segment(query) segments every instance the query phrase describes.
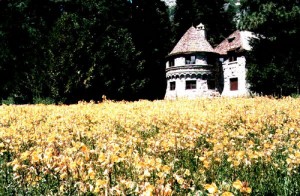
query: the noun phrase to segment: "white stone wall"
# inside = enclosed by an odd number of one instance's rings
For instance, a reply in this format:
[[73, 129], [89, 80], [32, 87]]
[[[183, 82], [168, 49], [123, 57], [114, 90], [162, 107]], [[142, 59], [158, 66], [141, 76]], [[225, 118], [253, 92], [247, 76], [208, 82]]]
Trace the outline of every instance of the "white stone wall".
[[[174, 60], [174, 67], [180, 67], [180, 69], [169, 70], [166, 74], [167, 78], [176, 77], [171, 79], [167, 80], [167, 87], [165, 96], [165, 100], [166, 99], [189, 98], [190, 99], [202, 97], [206, 97], [217, 96], [218, 94], [216, 90], [208, 89], [207, 80], [196, 78], [187, 77], [185, 76], [200, 75], [207, 75], [207, 76], [212, 74], [209, 68], [206, 67], [194, 69], [190, 69], [187, 67], [191, 65], [186, 65], [186, 57], [176, 57]], [[197, 55], [190, 55], [192, 56], [196, 56], [195, 65], [200, 65], [207, 66], [207, 56], [199, 54]], [[190, 80], [196, 80], [196, 89], [186, 89], [186, 81]], [[175, 82], [176, 86], [175, 90], [170, 90], [170, 82]], [[166, 61], [166, 68], [170, 68], [169, 61]], [[183, 78], [179, 78], [180, 76], [184, 76]]]
[[200, 74], [201, 75], [205, 75], [203, 74], [210, 75], [211, 73], [212, 72], [206, 69], [202, 69], [200, 68], [198, 69], [180, 69], [168, 71], [166, 75], [168, 77], [174, 75], [187, 75], [187, 74], [191, 75], [195, 74], [196, 75]]
[[[195, 64], [198, 65], [207, 65], [207, 57], [205, 56], [199, 55], [195, 55], [196, 57]], [[176, 57], [174, 60], [174, 64], [175, 68], [177, 66], [182, 66], [186, 65], [186, 61], [185, 57]], [[168, 60], [166, 63], [166, 68], [169, 68], [170, 66], [170, 64]]]
[[207, 57], [202, 56], [198, 56], [197, 54], [196, 59], [196, 64], [201, 65], [207, 65]]
[[177, 57], [179, 58], [175, 58], [174, 63], [175, 66], [184, 66], [185, 64], [185, 57]]
[[240, 33], [242, 42], [241, 45], [242, 43], [242, 48], [247, 51], [250, 51], [252, 48], [251, 44], [250, 46], [250, 41], [251, 39], [256, 38], [257, 40], [257, 38], [254, 33], [253, 33], [249, 31], [241, 31]]
[[[237, 61], [229, 62], [229, 60], [224, 61], [222, 67], [223, 65], [224, 83], [224, 87], [223, 91], [221, 95], [224, 96], [228, 96], [232, 97], [237, 96], [248, 96], [249, 94], [249, 90], [248, 85], [246, 79], [246, 71], [247, 73], [246, 66], [246, 60], [244, 56], [239, 56], [241, 57], [237, 57]], [[238, 78], [238, 90], [230, 90], [230, 78]]]
[[[165, 99], [171, 99], [186, 98], [193, 99], [193, 98], [208, 97], [216, 96], [218, 95], [216, 91], [217, 90], [208, 89], [207, 80], [198, 79], [192, 78], [178, 78], [176, 79], [171, 79], [167, 81], [167, 87], [166, 92]], [[186, 81], [190, 81], [188, 80], [196, 80], [196, 89], [186, 89]], [[170, 90], [170, 82], [174, 82], [176, 83], [176, 87], [175, 90]]]

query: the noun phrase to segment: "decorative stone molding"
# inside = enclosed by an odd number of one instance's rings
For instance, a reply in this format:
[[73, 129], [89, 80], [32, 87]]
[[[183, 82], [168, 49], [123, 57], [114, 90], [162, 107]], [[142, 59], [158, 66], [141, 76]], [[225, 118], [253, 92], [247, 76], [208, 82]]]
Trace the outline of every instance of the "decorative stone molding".
[[194, 79], [192, 78], [198, 79], [202, 79], [204, 80], [212, 78], [214, 75], [213, 73], [209, 72], [181, 72], [179, 73], [167, 74], [166, 78], [168, 79], [166, 80], [175, 79], [185, 79], [189, 78]]
[[185, 69], [194, 70], [199, 70], [204, 69], [209, 70], [213, 68], [213, 66], [211, 65], [185, 65], [183, 66], [178, 66], [170, 67], [166, 68], [166, 72], [177, 70], [187, 70]]

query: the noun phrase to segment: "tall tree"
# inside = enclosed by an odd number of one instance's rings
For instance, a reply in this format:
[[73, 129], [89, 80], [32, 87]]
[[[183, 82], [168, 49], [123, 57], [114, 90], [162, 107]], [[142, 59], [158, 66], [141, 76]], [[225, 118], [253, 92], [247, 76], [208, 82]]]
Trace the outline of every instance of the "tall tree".
[[169, 50], [170, 26], [166, 5], [159, 0], [152, 1], [148, 0], [117, 0], [113, 1], [107, 0], [46, 0], [42, 1], [34, 0], [1, 0], [0, 5], [0, 42], [0, 73], [1, 77], [0, 88], [0, 94], [3, 99], [8, 96], [19, 97], [24, 102], [31, 102], [37, 97], [50, 97], [58, 101], [74, 102], [84, 99], [99, 99], [103, 94], [112, 99], [123, 99], [132, 100], [142, 98], [147, 98], [151, 99], [162, 98], [165, 91], [165, 83], [164, 58]]
[[138, 93], [143, 87], [144, 83], [140, 73], [143, 69], [143, 64], [138, 58], [139, 54], [132, 40], [132, 36], [128, 29], [130, 25], [131, 3], [126, 0], [118, 0], [114, 1], [104, 0], [98, 1], [94, 0], [88, 1], [78, 0], [74, 1], [68, 0], [47, 0], [43, 1], [31, 0], [4, 0], [0, 2], [1, 15], [0, 24], [0, 50], [1, 97], [13, 96], [15, 98], [19, 98], [24, 102], [30, 102], [37, 97], [50, 97], [58, 101], [75, 102], [82, 99], [98, 99], [104, 94], [113, 99], [138, 99]]
[[146, 80], [145, 87], [141, 96], [144, 98], [153, 99], [163, 98], [165, 93], [166, 86], [165, 73], [165, 57], [170, 50], [171, 30], [171, 26], [168, 13], [168, 8], [165, 3], [160, 0], [132, 0], [132, 23], [130, 31], [132, 32], [133, 36], [133, 40], [138, 50], [141, 51], [141, 57], [145, 64], [145, 69], [143, 75]]
[[176, 3], [175, 13], [174, 20], [174, 41], [177, 42], [187, 29], [192, 25], [197, 25], [201, 22], [206, 26], [207, 34], [207, 38], [210, 43], [214, 46], [218, 44], [226, 37], [235, 30], [236, 26], [233, 19], [235, 15], [234, 9], [231, 7], [235, 5], [232, 1], [224, 0], [213, 1], [209, 0], [177, 0]]
[[50, 1], [43, 2], [35, 0], [14, 0], [12, 1], [4, 0], [0, 2], [0, 13], [1, 17], [0, 22], [0, 32], [1, 46], [0, 53], [1, 59], [0, 64], [1, 82], [1, 97], [13, 96], [14, 97], [27, 102], [32, 99], [33, 96], [40, 96], [43, 90], [44, 86], [41, 81], [45, 73], [45, 66], [44, 62], [47, 50], [46, 45], [47, 40], [46, 37], [49, 27], [54, 20], [57, 14], [53, 8], [53, 3]]
[[300, 0], [290, 0], [286, 1], [280, 0], [257, 0], [253, 1], [245, 0], [242, 3], [242, 19], [240, 23], [240, 28], [250, 30], [258, 34], [259, 39], [254, 40], [252, 52], [250, 54], [248, 78], [253, 91], [260, 92], [267, 94], [288, 95], [292, 93], [299, 93], [300, 77], [299, 79], [300, 69], [300, 46], [296, 43], [300, 38], [300, 32], [299, 28], [300, 20]]
[[112, 99], [128, 99], [132, 100], [138, 98], [138, 92], [143, 86], [143, 78], [139, 78], [139, 71], [143, 69], [143, 65], [139, 62], [137, 58], [139, 54], [135, 49], [131, 36], [127, 29], [130, 13], [128, 9], [130, 5], [126, 0], [110, 1], [106, 0], [98, 1], [79, 1], [73, 2], [67, 2], [62, 5], [63, 13], [54, 25], [50, 38], [50, 73], [52, 92], [56, 99], [62, 98], [72, 102], [82, 99], [100, 99], [101, 95], [105, 95]]

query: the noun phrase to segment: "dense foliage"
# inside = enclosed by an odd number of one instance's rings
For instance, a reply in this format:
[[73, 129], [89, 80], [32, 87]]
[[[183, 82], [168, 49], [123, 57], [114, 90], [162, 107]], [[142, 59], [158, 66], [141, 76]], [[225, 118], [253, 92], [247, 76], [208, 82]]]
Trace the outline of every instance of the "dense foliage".
[[176, 0], [177, 4], [175, 8], [174, 19], [174, 38], [177, 42], [185, 32], [185, 31], [193, 25], [197, 25], [202, 22], [205, 25], [207, 33], [207, 39], [214, 48], [216, 46], [228, 36], [237, 28], [233, 20], [236, 14], [235, 4], [233, 1], [223, 0], [214, 1], [208, 0]]
[[251, 30], [256, 33], [260, 39], [255, 40], [253, 49], [248, 58], [248, 77], [252, 90], [258, 93], [288, 95], [294, 93], [299, 93], [300, 55], [300, 50], [296, 40], [299, 40], [300, 9], [298, 0], [280, 1], [268, 0], [221, 0], [217, 1], [205, 0], [177, 0], [175, 7], [169, 8], [160, 0], [92, 0], [88, 1], [80, 0], [0, 0], [0, 95], [2, 102], [19, 103], [73, 103], [79, 100], [100, 100], [103, 95], [115, 100], [159, 99], [163, 98], [166, 86], [165, 75], [165, 57], [171, 50], [173, 46], [191, 25], [198, 25], [201, 21], [206, 27], [208, 40], [214, 47], [236, 29], [236, 24], [241, 29]]
[[287, 95], [294, 93], [299, 94], [300, 80], [299, 76], [300, 72], [300, 47], [297, 42], [300, 38], [300, 31], [299, 27], [300, 21], [300, 4], [299, 0], [280, 1], [274, 0], [243, 0], [241, 9], [242, 13], [240, 28], [250, 30], [258, 34], [259, 39], [255, 40], [253, 44], [254, 47], [249, 57], [249, 70], [248, 79], [251, 84], [252, 90], [266, 94]]
[[0, 106], [0, 195], [123, 195], [231, 195], [300, 195], [300, 99], [287, 98], [281, 99], [272, 99], [261, 97], [250, 99], [206, 99], [198, 100], [119, 102], [106, 101], [100, 104], [90, 103], [82, 103], [66, 106], [42, 105]]
[[[35, 100], [49, 98], [56, 102], [75, 102], [82, 99], [88, 100], [92, 99], [99, 100], [103, 94], [113, 99], [123, 99], [132, 100], [140, 98], [148, 98], [153, 99], [162, 98], [165, 89], [164, 72], [164, 57], [169, 49], [170, 24], [166, 5], [159, 0], [155, 1], [138, 0], [134, 1], [120, 0], [115, 1], [103, 0], [93, 0], [89, 1], [79, 0], [74, 1], [66, 0], [48, 0], [44, 1], [28, 0], [2, 0], [0, 4], [0, 75], [0, 97], [5, 98], [9, 97], [18, 103], [29, 103]], [[154, 86], [160, 86], [157, 91], [154, 91]]]
[[132, 25], [132, 29], [133, 39], [143, 58], [144, 62], [144, 73], [142, 76], [145, 80], [146, 87], [144, 88], [142, 93], [144, 96], [143, 98], [153, 99], [158, 98], [163, 98], [165, 94], [166, 87], [165, 70], [165, 58], [168, 53], [171, 49], [172, 45], [170, 44], [171, 38], [171, 24], [169, 18], [168, 9], [163, 1], [157, 0], [132, 0], [132, 12], [133, 16]]

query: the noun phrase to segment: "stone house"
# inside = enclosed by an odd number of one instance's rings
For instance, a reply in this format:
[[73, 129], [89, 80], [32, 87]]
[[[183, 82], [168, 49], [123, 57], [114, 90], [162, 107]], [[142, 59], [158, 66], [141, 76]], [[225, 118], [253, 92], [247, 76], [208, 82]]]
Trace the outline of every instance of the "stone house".
[[255, 37], [250, 31], [236, 31], [223, 41], [215, 48], [210, 45], [206, 38], [205, 28], [203, 24], [200, 24], [196, 27], [190, 27], [166, 58], [166, 71], [167, 87], [165, 97], [165, 99], [188, 98], [223, 96], [247, 96], [249, 93], [249, 86], [246, 80], [246, 63], [245, 52], [251, 49], [249, 42], [250, 38]]

